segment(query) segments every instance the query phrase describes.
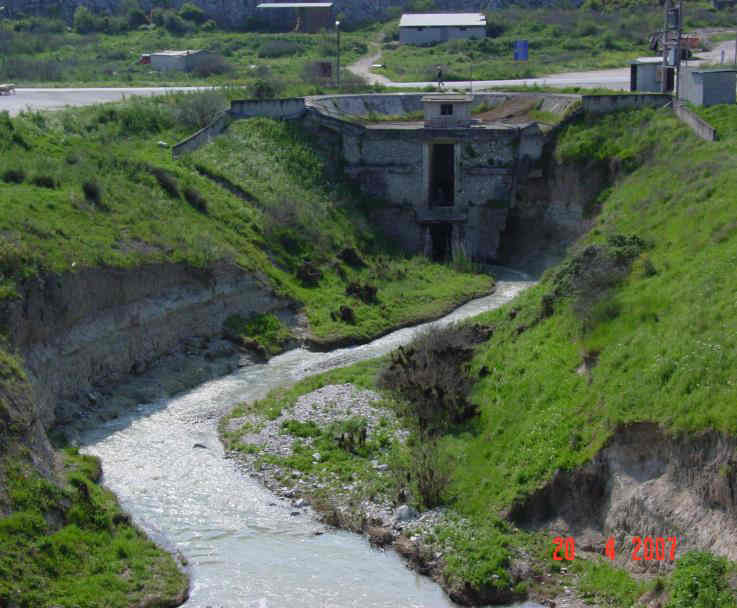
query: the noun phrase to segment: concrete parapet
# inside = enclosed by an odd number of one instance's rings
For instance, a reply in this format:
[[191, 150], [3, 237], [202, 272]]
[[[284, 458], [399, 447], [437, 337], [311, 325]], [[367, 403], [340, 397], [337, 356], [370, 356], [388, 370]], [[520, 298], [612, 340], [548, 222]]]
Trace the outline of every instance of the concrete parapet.
[[231, 102], [230, 114], [234, 118], [265, 117], [276, 119], [289, 120], [301, 118], [305, 112], [305, 98], [286, 98], [286, 99], [252, 100], [235, 100]]
[[209, 124], [181, 142], [172, 147], [172, 153], [175, 158], [180, 155], [197, 149], [210, 141], [210, 140], [223, 132], [232, 121], [228, 112], [223, 112]]
[[595, 114], [606, 113], [624, 110], [631, 110], [648, 107], [653, 107], [658, 108], [663, 107], [672, 102], [672, 98], [670, 94], [654, 93], [640, 93], [635, 94], [583, 95], [581, 98], [582, 107], [584, 112]]
[[709, 124], [679, 101], [675, 101], [673, 105], [673, 110], [677, 117], [693, 130], [698, 136], [707, 141], [715, 141], [717, 137], [716, 129]]

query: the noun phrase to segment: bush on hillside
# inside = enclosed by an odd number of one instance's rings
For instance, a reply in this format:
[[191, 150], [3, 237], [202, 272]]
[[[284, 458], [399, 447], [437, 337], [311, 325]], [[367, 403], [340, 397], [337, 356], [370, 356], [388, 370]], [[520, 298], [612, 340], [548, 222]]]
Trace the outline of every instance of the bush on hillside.
[[450, 425], [462, 422], [475, 415], [477, 409], [467, 399], [472, 383], [468, 373], [468, 364], [473, 356], [474, 345], [486, 340], [490, 334], [491, 329], [472, 325], [451, 325], [443, 328], [432, 328], [425, 331], [406, 347], [400, 347], [392, 353], [390, 365], [382, 371], [379, 382], [382, 387], [396, 392], [402, 397], [406, 405], [403, 413], [416, 428], [422, 439], [444, 433]]
[[178, 183], [176, 177], [167, 171], [157, 167], [152, 167], [150, 170], [151, 174], [155, 177], [161, 188], [172, 198], [179, 198], [180, 195]]
[[278, 81], [272, 78], [268, 79], [264, 78], [265, 79], [260, 79], [248, 86], [248, 91], [251, 97], [258, 99], [269, 99], [277, 97], [283, 89], [283, 85]]
[[258, 56], [262, 58], [276, 58], [295, 55], [302, 52], [302, 48], [297, 42], [290, 40], [270, 40], [263, 43], [259, 49]]
[[57, 181], [54, 177], [47, 175], [42, 174], [34, 176], [31, 180], [31, 183], [36, 186], [51, 189], [55, 189], [59, 185]]
[[100, 205], [102, 198], [102, 194], [101, 189], [99, 185], [95, 180], [84, 182], [82, 187], [86, 200], [96, 205]]
[[166, 12], [163, 18], [163, 26], [168, 32], [174, 35], [183, 35], [193, 30], [192, 26], [178, 15], [172, 12]]
[[26, 172], [22, 169], [7, 169], [3, 174], [3, 181], [7, 183], [12, 183], [19, 184], [23, 182], [26, 177]]
[[86, 7], [81, 5], [76, 8], [73, 17], [73, 26], [76, 31], [81, 34], [86, 34], [99, 30], [98, 18]]
[[228, 104], [227, 100], [223, 94], [218, 91], [210, 90], [183, 95], [178, 98], [175, 113], [176, 121], [192, 129], [199, 129], [207, 125], [215, 119], [219, 114], [225, 110]]
[[199, 191], [192, 187], [186, 187], [183, 192], [185, 199], [192, 207], [203, 214], [207, 214], [208, 210], [207, 201]]
[[183, 19], [197, 24], [201, 24], [205, 22], [207, 18], [205, 14], [201, 8], [191, 2], [185, 2], [181, 7], [179, 11], [179, 16]]
[[220, 54], [209, 54], [204, 57], [194, 69], [194, 72], [197, 76], [205, 78], [214, 75], [220, 75], [232, 72], [233, 68]]
[[638, 236], [612, 235], [606, 245], [590, 245], [559, 268], [554, 277], [555, 297], [573, 296], [572, 306], [575, 313], [583, 322], [585, 328], [592, 326], [601, 315], [611, 318], [618, 314], [614, 303], [604, 304], [609, 292], [628, 275], [633, 261], [647, 248], [647, 244]]

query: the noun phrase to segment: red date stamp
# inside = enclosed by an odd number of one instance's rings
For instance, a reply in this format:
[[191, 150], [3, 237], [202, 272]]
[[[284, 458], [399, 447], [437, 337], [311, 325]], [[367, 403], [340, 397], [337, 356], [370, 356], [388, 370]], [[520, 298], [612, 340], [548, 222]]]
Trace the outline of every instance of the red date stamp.
[[[631, 538], [632, 546], [631, 561], [675, 561], [677, 543], [676, 537], [667, 537], [635, 536]], [[553, 542], [554, 547], [552, 557], [556, 561], [573, 561], [575, 557], [575, 541], [573, 537], [554, 537]], [[604, 555], [612, 560], [616, 559], [616, 542], [614, 537], [609, 537], [605, 546]]]

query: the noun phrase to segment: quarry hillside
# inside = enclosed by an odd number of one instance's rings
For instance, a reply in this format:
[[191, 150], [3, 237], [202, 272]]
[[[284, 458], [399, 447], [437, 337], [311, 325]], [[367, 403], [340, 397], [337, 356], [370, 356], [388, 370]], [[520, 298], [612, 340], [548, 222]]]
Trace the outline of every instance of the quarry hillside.
[[[499, 0], [438, 0], [420, 5], [412, 0], [337, 0], [334, 4], [334, 12], [351, 22], [366, 22], [385, 18], [390, 14], [392, 9], [430, 8], [434, 10], [494, 10], [510, 4]], [[5, 7], [9, 15], [24, 14], [28, 15], [56, 13], [70, 18], [77, 6], [85, 6], [97, 12], [115, 13], [120, 10], [122, 3], [117, 0], [62, 0], [62, 2], [45, 0], [9, 0]], [[247, 19], [258, 19], [262, 17], [256, 7], [260, 3], [256, 0], [217, 2], [210, 0], [198, 0], [194, 3], [201, 7], [208, 17], [222, 24], [238, 25]], [[534, 0], [517, 4], [532, 7], [556, 5], [552, 0]], [[150, 10], [155, 4], [144, 1], [140, 5], [146, 10]], [[166, 5], [178, 9], [185, 2], [177, 1]]]

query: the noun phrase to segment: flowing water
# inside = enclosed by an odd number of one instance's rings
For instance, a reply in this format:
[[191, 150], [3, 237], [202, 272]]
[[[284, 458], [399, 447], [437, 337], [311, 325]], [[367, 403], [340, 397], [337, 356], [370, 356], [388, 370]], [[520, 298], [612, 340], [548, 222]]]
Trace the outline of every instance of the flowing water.
[[[236, 403], [263, 397], [270, 389], [328, 369], [379, 356], [411, 340], [418, 327], [395, 332], [365, 345], [320, 354], [297, 348], [272, 359], [266, 364], [255, 364], [169, 399], [138, 405], [135, 411], [85, 431], [80, 437], [83, 451], [101, 457], [105, 484], [118, 495], [122, 505], [154, 540], [182, 553], [189, 561], [191, 580], [190, 600], [184, 605], [191, 608], [294, 607], [325, 608], [334, 607], [446, 607], [454, 605], [435, 583], [408, 570], [394, 552], [371, 550], [363, 537], [343, 531], [314, 535], [321, 527], [306, 512], [294, 517], [290, 505], [238, 470], [236, 463], [226, 458], [217, 435], [217, 420]], [[516, 276], [514, 280], [499, 280], [494, 294], [471, 302], [435, 323], [444, 325], [502, 305], [531, 283]], [[196, 443], [204, 445], [206, 449], [193, 448]]]

